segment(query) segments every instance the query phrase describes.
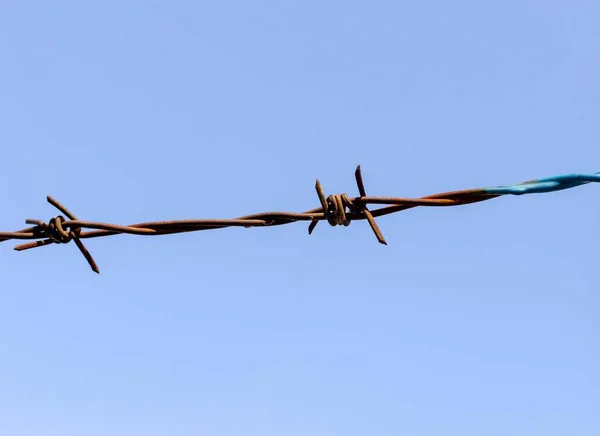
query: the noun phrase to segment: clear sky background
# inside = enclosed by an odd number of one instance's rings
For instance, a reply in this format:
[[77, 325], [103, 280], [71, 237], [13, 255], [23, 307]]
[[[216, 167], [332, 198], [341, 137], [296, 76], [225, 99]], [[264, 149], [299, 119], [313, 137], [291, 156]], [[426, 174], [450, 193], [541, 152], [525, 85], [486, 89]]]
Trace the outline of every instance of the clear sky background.
[[[4, 435], [216, 435], [461, 435], [600, 435], [600, 297], [598, 265], [600, 186], [592, 184], [558, 193], [500, 199], [456, 208], [416, 209], [377, 220], [390, 245], [379, 245], [365, 222], [333, 228], [321, 223], [310, 238], [304, 223], [267, 229], [232, 229], [162, 237], [121, 236], [87, 241], [102, 273], [93, 274], [73, 244], [14, 253], [11, 242], [0, 244], [0, 433]], [[26, 218], [47, 219], [58, 214], [44, 199], [51, 194], [81, 218], [125, 224], [159, 219], [224, 218], [271, 210], [303, 211], [319, 205], [313, 186], [318, 176], [327, 192], [357, 195], [352, 171], [362, 163], [367, 193], [374, 195], [419, 196], [448, 190], [509, 184], [563, 173], [600, 171], [599, 3], [594, 1], [415, 2], [357, 1], [105, 1], [3, 2], [0, 11], [0, 123], [2, 207], [1, 231], [21, 229]]]

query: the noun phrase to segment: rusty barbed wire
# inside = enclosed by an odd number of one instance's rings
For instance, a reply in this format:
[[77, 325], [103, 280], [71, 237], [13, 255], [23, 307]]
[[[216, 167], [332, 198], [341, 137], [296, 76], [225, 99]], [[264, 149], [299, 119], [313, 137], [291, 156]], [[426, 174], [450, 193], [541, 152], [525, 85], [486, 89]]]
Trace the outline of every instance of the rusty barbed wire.
[[[320, 203], [319, 207], [301, 213], [289, 212], [269, 212], [253, 214], [231, 219], [197, 219], [162, 221], [125, 225], [80, 220], [64, 206], [49, 195], [46, 200], [63, 214], [50, 219], [47, 223], [41, 220], [27, 219], [26, 223], [34, 226], [13, 232], [0, 232], [0, 242], [11, 240], [35, 240], [14, 247], [17, 252], [52, 244], [64, 244], [74, 241], [76, 245], [94, 272], [99, 273], [99, 269], [94, 259], [81, 240], [122, 234], [143, 235], [165, 235], [233, 227], [262, 227], [282, 225], [302, 221], [310, 221], [308, 232], [312, 233], [319, 221], [326, 221], [332, 226], [342, 225], [347, 227], [352, 221], [367, 220], [378, 241], [382, 244], [387, 243], [374, 218], [421, 206], [435, 207], [464, 205], [488, 200], [505, 195], [518, 195], [551, 192], [571, 188], [593, 182], [600, 182], [600, 173], [584, 174], [572, 174], [532, 180], [512, 185], [454, 191], [431, 195], [419, 198], [387, 197], [366, 196], [360, 165], [356, 168], [355, 175], [359, 196], [351, 198], [345, 193], [326, 196], [319, 181], [316, 181], [315, 187]], [[378, 209], [370, 210], [368, 205], [384, 205]]]

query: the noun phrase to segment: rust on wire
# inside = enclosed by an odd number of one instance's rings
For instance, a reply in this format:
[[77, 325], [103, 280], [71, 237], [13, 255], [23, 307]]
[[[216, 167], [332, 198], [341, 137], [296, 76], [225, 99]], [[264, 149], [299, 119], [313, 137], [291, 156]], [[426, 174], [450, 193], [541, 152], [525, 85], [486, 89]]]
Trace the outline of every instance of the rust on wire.
[[[99, 268], [82, 240], [121, 234], [144, 235], [163, 235], [217, 229], [229, 227], [261, 227], [282, 225], [300, 221], [309, 221], [308, 233], [312, 233], [319, 221], [326, 221], [332, 226], [342, 225], [347, 227], [352, 221], [366, 220], [380, 244], [388, 244], [374, 218], [421, 206], [438, 207], [463, 205], [488, 200], [503, 195], [515, 195], [562, 190], [592, 182], [600, 182], [600, 173], [590, 174], [574, 174], [530, 181], [515, 185], [447, 192], [419, 198], [385, 197], [367, 196], [359, 164], [355, 172], [355, 179], [360, 196], [352, 198], [345, 193], [326, 196], [318, 179], [315, 186], [320, 206], [302, 213], [288, 212], [267, 212], [248, 215], [233, 219], [197, 219], [149, 222], [127, 225], [122, 225], [80, 220], [64, 206], [49, 195], [46, 200], [63, 214], [50, 219], [47, 223], [40, 220], [29, 219], [25, 222], [33, 226], [13, 232], [0, 232], [0, 242], [11, 240], [33, 240], [14, 247], [17, 252], [52, 244], [65, 244], [73, 240], [93, 271], [99, 274]], [[370, 210], [368, 205], [383, 205], [377, 209]]]

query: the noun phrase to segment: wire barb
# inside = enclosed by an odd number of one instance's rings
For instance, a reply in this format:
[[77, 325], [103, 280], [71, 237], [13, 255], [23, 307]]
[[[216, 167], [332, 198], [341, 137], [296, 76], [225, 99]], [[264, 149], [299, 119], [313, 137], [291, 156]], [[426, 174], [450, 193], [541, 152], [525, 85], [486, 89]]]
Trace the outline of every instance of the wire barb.
[[[367, 220], [377, 239], [381, 244], [388, 245], [373, 216], [369, 210], [365, 201], [367, 198], [362, 177], [360, 165], [358, 165], [355, 172], [355, 178], [360, 196], [354, 199], [350, 199], [346, 193], [327, 196], [326, 198], [321, 185], [318, 179], [315, 186], [321, 205], [322, 210], [325, 215], [328, 222], [331, 226], [341, 225], [348, 226], [352, 220], [357, 219], [368, 219]], [[315, 218], [309, 226], [309, 234], [311, 234], [318, 222]]]
[[[388, 245], [374, 218], [367, 206], [366, 203], [362, 203], [361, 208], [362, 212], [366, 218], [378, 241], [384, 245]], [[361, 167], [358, 165], [355, 171], [355, 177], [361, 198], [366, 198], [366, 193], [362, 177]]]
[[[203, 219], [160, 221], [123, 225], [80, 220], [63, 205], [49, 195], [46, 200], [63, 214], [50, 219], [47, 223], [41, 220], [27, 219], [26, 223], [33, 226], [13, 232], [0, 232], [0, 242], [11, 240], [33, 240], [14, 247], [17, 252], [53, 244], [66, 244], [73, 240], [94, 272], [99, 273], [99, 269], [94, 259], [82, 241], [84, 239], [110, 236], [120, 234], [145, 235], [165, 235], [233, 227], [264, 227], [281, 225], [301, 221], [310, 221], [308, 232], [312, 233], [319, 221], [325, 220], [332, 226], [347, 226], [354, 220], [367, 220], [378, 241], [382, 244], [388, 245], [375, 220], [376, 217], [387, 215], [417, 207], [435, 207], [464, 205], [488, 200], [505, 195], [519, 195], [552, 192], [572, 188], [594, 182], [600, 182], [600, 173], [582, 174], [571, 174], [532, 180], [512, 185], [447, 192], [419, 198], [387, 197], [371, 197], [366, 194], [360, 166], [354, 171], [359, 197], [350, 198], [346, 193], [325, 196], [321, 183], [317, 179], [315, 187], [320, 203], [320, 207], [299, 213], [293, 212], [268, 212], [249, 215], [233, 219]], [[378, 209], [370, 210], [368, 205], [384, 205]]]

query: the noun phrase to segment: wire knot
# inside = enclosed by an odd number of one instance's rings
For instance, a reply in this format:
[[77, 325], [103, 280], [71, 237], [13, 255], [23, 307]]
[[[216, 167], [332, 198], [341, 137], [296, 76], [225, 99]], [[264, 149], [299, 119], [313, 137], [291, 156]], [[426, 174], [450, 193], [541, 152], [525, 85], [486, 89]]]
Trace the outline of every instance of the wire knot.
[[[47, 224], [43, 222], [38, 223], [38, 229], [42, 234], [53, 242], [59, 244], [65, 244], [69, 242], [74, 238], [71, 232], [64, 229], [63, 224], [66, 220], [62, 215], [58, 215], [57, 217], [51, 218]], [[73, 232], [80, 231], [78, 229]]]
[[329, 195], [326, 200], [327, 206], [325, 216], [328, 222], [332, 226], [341, 225], [348, 226], [357, 212], [355, 205], [345, 192], [341, 194], [337, 194]]

